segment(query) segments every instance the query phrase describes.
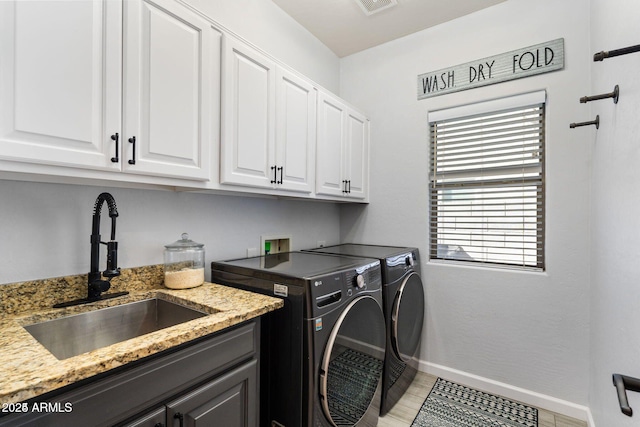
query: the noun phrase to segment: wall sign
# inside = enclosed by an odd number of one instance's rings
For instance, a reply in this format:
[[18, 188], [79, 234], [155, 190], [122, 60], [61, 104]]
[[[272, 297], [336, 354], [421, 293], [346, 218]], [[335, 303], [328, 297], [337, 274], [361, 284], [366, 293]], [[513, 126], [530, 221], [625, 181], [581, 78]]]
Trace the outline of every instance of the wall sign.
[[452, 67], [422, 74], [417, 77], [417, 84], [418, 100], [445, 94], [502, 82], [562, 69], [564, 68], [564, 38], [555, 40], [481, 59]]

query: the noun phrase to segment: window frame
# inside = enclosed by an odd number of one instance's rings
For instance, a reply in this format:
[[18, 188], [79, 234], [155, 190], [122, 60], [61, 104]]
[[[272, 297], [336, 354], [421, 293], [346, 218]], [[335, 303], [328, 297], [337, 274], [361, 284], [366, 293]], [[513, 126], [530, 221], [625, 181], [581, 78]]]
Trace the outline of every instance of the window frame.
[[[454, 264], [535, 271], [540, 272], [546, 270], [546, 209], [545, 205], [546, 193], [545, 171], [546, 165], [546, 90], [533, 92], [428, 112], [429, 138], [429, 237], [429, 260]], [[536, 130], [539, 137], [539, 148], [532, 148], [537, 152], [532, 156], [538, 160], [519, 167], [482, 167], [482, 173], [470, 166], [467, 172], [462, 167], [458, 173], [455, 167], [448, 175], [459, 178], [459, 185], [454, 186], [458, 194], [467, 194], [457, 206], [463, 214], [449, 214], [445, 216], [447, 206], [442, 203], [447, 186], [451, 186], [452, 182], [443, 178], [447, 173], [439, 169], [434, 156], [438, 154], [437, 137], [437, 124], [460, 120], [483, 120], [489, 117], [519, 109], [524, 110], [538, 108], [540, 112], [539, 125]], [[456, 255], [448, 252], [449, 245], [443, 242], [456, 240], [449, 235], [449, 239], [442, 239], [452, 227], [446, 225], [447, 219], [480, 217], [489, 222], [489, 218], [494, 218], [494, 224], [501, 224], [503, 230], [508, 229], [509, 220], [501, 221], [487, 214], [489, 205], [484, 198], [493, 184], [482, 178], [485, 174], [489, 176], [502, 174], [503, 178], [495, 188], [503, 188], [517, 176], [522, 180], [521, 186], [523, 195], [526, 188], [535, 188], [535, 200], [531, 202], [534, 196], [522, 196], [522, 214], [513, 216], [522, 219], [522, 229], [520, 234], [512, 233], [515, 245], [522, 245], [522, 262], [508, 260], [516, 255], [502, 254], [494, 254], [500, 247], [498, 242], [486, 238], [491, 232], [480, 231], [476, 242], [467, 244], [467, 247], [478, 248], [478, 253], [485, 251], [493, 255], [471, 257], [463, 250]], [[478, 204], [483, 215], [472, 215], [475, 201], [468, 201], [476, 198], [468, 189], [466, 193], [461, 190], [475, 187], [479, 189]], [[505, 209], [494, 213], [504, 212], [505, 218], [519, 209], [507, 207], [508, 203], [504, 202]], [[483, 135], [479, 141], [482, 145], [480, 151], [494, 144], [488, 136], [489, 141], [483, 141]], [[535, 205], [535, 214], [530, 215], [525, 213], [525, 204]], [[524, 224], [530, 218], [535, 218], [535, 227], [533, 232]], [[521, 170], [520, 175], [514, 174], [504, 179], [509, 170], [513, 171]], [[480, 161], [497, 158], [477, 154]], [[508, 237], [505, 232], [504, 239], [507, 243]], [[533, 235], [535, 241], [527, 241]], [[526, 143], [522, 141], [523, 153]], [[446, 148], [440, 148], [440, 153], [444, 152]], [[472, 161], [478, 160], [474, 154]], [[447, 246], [441, 251], [443, 243]], [[465, 175], [470, 179], [461, 179]], [[475, 178], [474, 185], [469, 184]], [[469, 236], [469, 242], [475, 240]], [[482, 243], [476, 246], [477, 240]]]

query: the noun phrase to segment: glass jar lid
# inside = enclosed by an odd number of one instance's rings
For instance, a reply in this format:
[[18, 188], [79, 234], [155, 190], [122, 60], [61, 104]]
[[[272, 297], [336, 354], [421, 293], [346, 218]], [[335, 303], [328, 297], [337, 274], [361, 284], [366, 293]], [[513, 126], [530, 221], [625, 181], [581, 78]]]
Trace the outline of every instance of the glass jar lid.
[[165, 246], [165, 248], [172, 250], [186, 249], [193, 248], [203, 248], [204, 244], [196, 242], [190, 239], [188, 233], [184, 233], [181, 235], [181, 239], [174, 242]]

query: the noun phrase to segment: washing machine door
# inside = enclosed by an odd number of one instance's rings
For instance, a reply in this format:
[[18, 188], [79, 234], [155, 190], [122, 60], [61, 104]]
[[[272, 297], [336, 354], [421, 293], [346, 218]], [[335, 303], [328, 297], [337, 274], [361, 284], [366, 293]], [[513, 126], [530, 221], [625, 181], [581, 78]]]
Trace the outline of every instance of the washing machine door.
[[424, 318], [424, 294], [423, 285], [420, 276], [415, 271], [405, 277], [395, 297], [392, 313], [391, 335], [391, 340], [394, 352], [399, 359], [405, 363], [410, 361], [416, 354], [420, 342]]
[[373, 414], [377, 423], [379, 408], [379, 386], [383, 369], [385, 346], [385, 324], [382, 310], [377, 300], [370, 296], [363, 296], [355, 299], [348, 305], [334, 325], [324, 352], [321, 368], [320, 391], [324, 414], [333, 426], [354, 426], [367, 415], [367, 418]]

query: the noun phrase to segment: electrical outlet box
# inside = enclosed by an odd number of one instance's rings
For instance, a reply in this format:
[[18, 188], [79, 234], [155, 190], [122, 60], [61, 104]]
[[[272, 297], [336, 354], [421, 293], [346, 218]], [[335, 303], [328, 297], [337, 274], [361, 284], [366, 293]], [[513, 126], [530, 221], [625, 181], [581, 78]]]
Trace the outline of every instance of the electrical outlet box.
[[276, 236], [261, 236], [261, 254], [264, 255], [288, 252], [292, 251], [291, 236], [278, 235]]

